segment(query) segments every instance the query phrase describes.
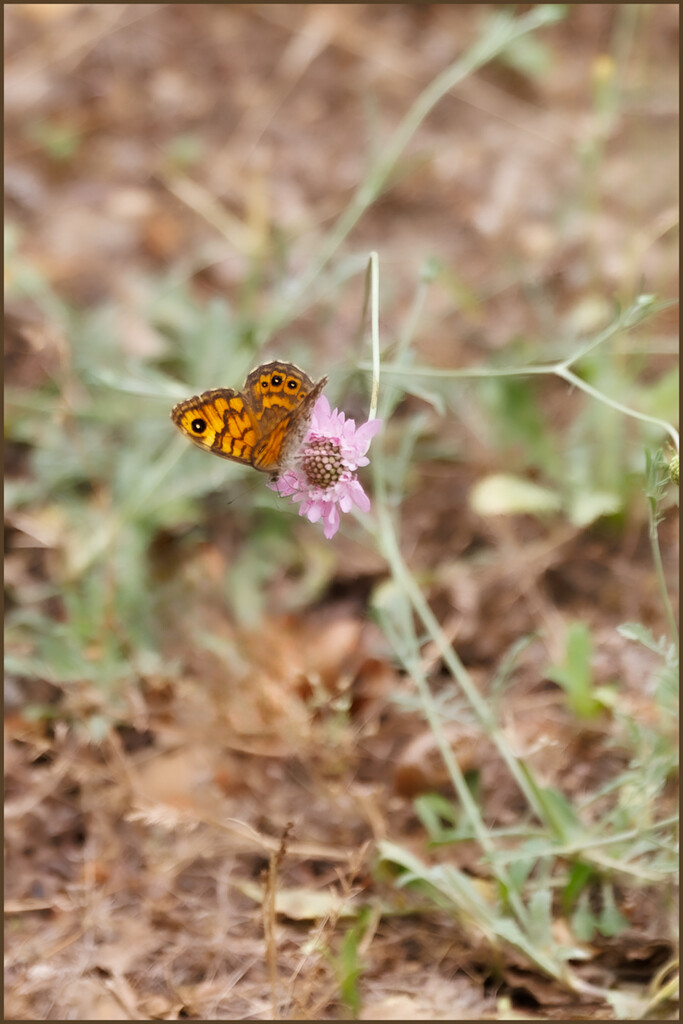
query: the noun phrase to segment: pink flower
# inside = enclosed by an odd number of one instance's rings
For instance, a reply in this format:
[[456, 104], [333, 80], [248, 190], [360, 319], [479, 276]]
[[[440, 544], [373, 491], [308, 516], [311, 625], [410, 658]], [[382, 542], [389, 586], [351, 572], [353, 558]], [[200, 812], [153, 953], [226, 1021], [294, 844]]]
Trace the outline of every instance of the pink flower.
[[370, 463], [366, 453], [372, 439], [381, 427], [381, 420], [371, 420], [357, 428], [354, 420], [345, 418], [345, 414], [336, 409], [332, 412], [327, 398], [323, 395], [316, 401], [307, 435], [292, 467], [285, 470], [276, 481], [268, 484], [282, 496], [292, 496], [293, 502], [302, 502], [298, 514], [307, 516], [310, 522], [323, 521], [325, 538], [331, 539], [340, 526], [339, 509], [347, 514], [354, 504], [363, 511], [370, 510], [370, 501], [357, 478], [357, 469]]

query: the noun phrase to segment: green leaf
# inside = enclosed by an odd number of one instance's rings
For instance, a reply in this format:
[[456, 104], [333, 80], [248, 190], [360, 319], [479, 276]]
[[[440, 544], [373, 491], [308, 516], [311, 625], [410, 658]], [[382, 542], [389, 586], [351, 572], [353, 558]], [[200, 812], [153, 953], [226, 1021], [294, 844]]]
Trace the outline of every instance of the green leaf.
[[609, 883], [605, 883], [602, 888], [602, 893], [603, 907], [598, 919], [597, 925], [600, 933], [606, 937], [613, 937], [619, 935], [628, 928], [629, 924], [628, 920], [623, 916], [616, 905], [613, 886]]
[[480, 480], [470, 491], [470, 504], [473, 510], [482, 516], [501, 515], [534, 514], [539, 515], [557, 512], [561, 506], [560, 496], [555, 492], [522, 478], [509, 474], [494, 474]]
[[563, 841], [568, 842], [586, 834], [583, 826], [566, 797], [558, 790], [551, 787], [537, 787], [536, 792], [543, 805], [546, 814], [556, 833]]
[[549, 889], [540, 889], [533, 893], [529, 902], [529, 938], [541, 948], [549, 948], [552, 944], [552, 897]]
[[580, 941], [589, 942], [593, 939], [597, 928], [597, 920], [590, 907], [589, 896], [588, 890], [584, 890], [581, 894], [578, 901], [577, 907], [571, 918], [571, 924], [573, 932]]
[[566, 689], [568, 697], [568, 707], [580, 718], [589, 719], [595, 717], [600, 711], [602, 706], [595, 696], [592, 676], [591, 661], [593, 650], [592, 638], [589, 629], [584, 623], [576, 621], [570, 624], [567, 635], [567, 644], [565, 660], [561, 665], [549, 666], [546, 670], [546, 677]]
[[635, 641], [652, 651], [659, 654], [663, 653], [661, 641], [656, 641], [651, 630], [640, 623], [635, 623], [629, 622], [618, 626], [617, 629], [620, 635], [627, 639]]
[[362, 973], [363, 967], [359, 952], [360, 944], [366, 930], [371, 911], [369, 907], [365, 907], [360, 912], [358, 921], [349, 929], [344, 937], [341, 950], [335, 964], [339, 982], [340, 996], [345, 1005], [350, 1009], [355, 1020], [359, 1017], [361, 1006], [361, 998], [358, 981]]
[[594, 522], [603, 516], [614, 515], [621, 511], [623, 504], [621, 496], [613, 492], [596, 490], [590, 491], [581, 490], [573, 496], [570, 509], [570, 520], [575, 526], [584, 527]]
[[595, 870], [589, 865], [580, 860], [572, 865], [570, 872], [568, 881], [562, 893], [562, 902], [563, 912], [567, 915], [575, 904], [580, 895], [584, 890], [587, 884], [595, 875]]
[[501, 54], [501, 60], [517, 71], [532, 78], [540, 78], [546, 73], [552, 61], [551, 51], [537, 36], [523, 36], [511, 43]]
[[[418, 797], [414, 803], [415, 811], [432, 842], [442, 842], [448, 839], [452, 841], [454, 837], [453, 832], [459, 816], [458, 809], [444, 797], [435, 793], [429, 793]], [[450, 827], [445, 830], [443, 822], [447, 822]]]
[[[534, 868], [538, 858], [533, 856], [517, 858], [508, 866], [508, 879], [517, 892], [521, 893], [524, 885]], [[530, 844], [525, 844], [525, 846], [538, 842], [533, 839]]]

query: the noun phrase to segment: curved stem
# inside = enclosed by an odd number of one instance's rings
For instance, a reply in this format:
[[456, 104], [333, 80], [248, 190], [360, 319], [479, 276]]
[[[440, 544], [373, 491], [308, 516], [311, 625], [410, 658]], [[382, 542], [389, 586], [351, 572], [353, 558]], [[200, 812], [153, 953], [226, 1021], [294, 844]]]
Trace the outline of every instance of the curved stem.
[[639, 412], [613, 399], [594, 388], [571, 371], [564, 364], [555, 367], [552, 372], [557, 376], [572, 384], [592, 397], [622, 413], [638, 420], [656, 425], [666, 431], [672, 440], [677, 451], [679, 451], [679, 435], [675, 428], [665, 421]]

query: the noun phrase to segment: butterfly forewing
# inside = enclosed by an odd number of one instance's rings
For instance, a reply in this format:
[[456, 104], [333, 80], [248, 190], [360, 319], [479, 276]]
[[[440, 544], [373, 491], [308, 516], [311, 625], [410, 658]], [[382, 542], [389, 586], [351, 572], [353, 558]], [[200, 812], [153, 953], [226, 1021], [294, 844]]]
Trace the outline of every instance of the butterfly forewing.
[[245, 381], [244, 394], [255, 419], [260, 425], [263, 438], [278, 424], [301, 405], [314, 386], [309, 376], [293, 364], [275, 361], [259, 367], [250, 373]]
[[300, 448], [309, 427], [314, 406], [327, 382], [326, 376], [314, 385], [311, 390], [291, 413], [279, 421], [268, 434], [264, 436], [254, 450], [252, 463], [255, 468], [272, 473], [275, 477], [290, 464], [293, 457]]
[[181, 432], [196, 445], [221, 457], [250, 465], [252, 453], [260, 435], [241, 395], [231, 389], [215, 389], [189, 399], [177, 405], [172, 411], [172, 419]]

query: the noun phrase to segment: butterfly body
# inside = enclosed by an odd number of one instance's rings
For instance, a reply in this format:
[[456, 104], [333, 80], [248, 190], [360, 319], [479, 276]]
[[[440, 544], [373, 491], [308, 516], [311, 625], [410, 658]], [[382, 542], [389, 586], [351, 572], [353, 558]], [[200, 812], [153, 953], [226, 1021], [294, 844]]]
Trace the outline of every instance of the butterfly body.
[[305, 437], [315, 404], [328, 380], [325, 376], [315, 384], [307, 374], [291, 363], [275, 361], [257, 367], [248, 375], [242, 392], [227, 388], [210, 390], [180, 403], [173, 408], [171, 418], [182, 434], [199, 447], [216, 455], [276, 476], [285, 468]]

